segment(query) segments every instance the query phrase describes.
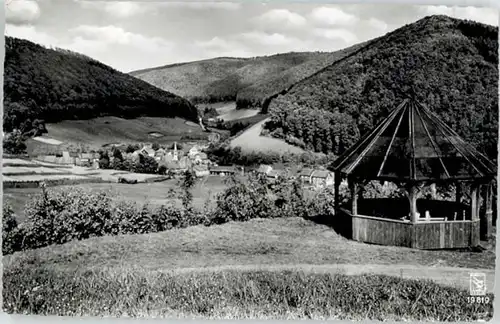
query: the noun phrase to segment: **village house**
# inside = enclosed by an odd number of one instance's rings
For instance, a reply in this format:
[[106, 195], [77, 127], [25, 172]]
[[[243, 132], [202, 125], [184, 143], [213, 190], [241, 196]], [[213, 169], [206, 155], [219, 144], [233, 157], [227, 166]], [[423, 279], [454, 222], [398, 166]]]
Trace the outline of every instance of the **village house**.
[[317, 170], [312, 173], [311, 178], [311, 183], [316, 187], [323, 187], [330, 186], [334, 185], [334, 173], [327, 170]]
[[207, 163], [208, 157], [206, 153], [205, 153], [202, 152], [197, 154], [192, 157], [192, 161], [197, 164]]
[[310, 184], [312, 181], [311, 177], [314, 171], [314, 170], [309, 168], [305, 168], [300, 171], [298, 176], [303, 183]]
[[199, 149], [196, 145], [192, 147], [188, 152], [189, 159], [190, 158], [194, 158], [198, 153], [199, 155], [200, 151]]
[[193, 167], [193, 172], [194, 172], [196, 177], [202, 177], [207, 176], [211, 173], [210, 172], [208, 168], [208, 167], [201, 165], [197, 165]]
[[229, 175], [237, 174], [236, 173], [237, 171], [235, 167], [231, 166], [214, 166], [216, 167], [211, 167], [209, 170], [210, 175], [217, 175], [223, 177]]
[[282, 177], [286, 176], [287, 172], [284, 170], [270, 170], [267, 174], [267, 178], [270, 180], [276, 180], [280, 177]]
[[63, 142], [53, 139], [40, 136], [36, 136], [38, 137], [29, 138], [25, 141], [26, 149], [28, 156], [33, 157], [41, 156], [45, 155], [62, 156], [63, 151], [65, 150], [65, 146]]
[[143, 148], [135, 152], [138, 152], [138, 154], [142, 154], [144, 156], [155, 157], [155, 153], [156, 153], [154, 149], [150, 147], [143, 147]]
[[162, 157], [165, 156], [166, 152], [163, 148], [158, 149], [155, 153], [155, 158], [158, 158], [156, 159], [161, 160]]
[[91, 166], [93, 163], [95, 159], [94, 154], [90, 153], [79, 153], [76, 159], [75, 160], [75, 164], [78, 166]]
[[267, 165], [261, 164], [257, 170], [257, 173], [260, 174], [268, 175], [273, 169], [271, 166]]

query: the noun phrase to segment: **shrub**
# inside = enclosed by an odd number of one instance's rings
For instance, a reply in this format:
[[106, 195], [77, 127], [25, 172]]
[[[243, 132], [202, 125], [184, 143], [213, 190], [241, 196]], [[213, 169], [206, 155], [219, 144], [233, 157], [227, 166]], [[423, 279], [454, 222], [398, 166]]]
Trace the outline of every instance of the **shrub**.
[[[317, 189], [312, 195], [306, 195], [299, 180], [294, 180], [283, 177], [270, 181], [265, 176], [250, 175], [245, 179], [240, 179], [233, 176], [226, 179], [227, 189], [215, 196], [215, 208], [207, 202], [201, 211], [192, 207], [193, 196], [191, 192], [197, 180], [191, 172], [186, 172], [176, 189], [172, 189], [168, 194], [169, 203], [153, 210], [148, 204], [141, 205], [126, 201], [112, 201], [111, 195], [104, 191], [99, 192], [77, 188], [61, 190], [48, 190], [43, 185], [41, 193], [28, 203], [25, 209], [27, 220], [18, 226], [8, 205], [4, 205], [4, 242], [3, 249], [5, 254], [20, 250], [37, 248], [53, 244], [60, 244], [75, 240], [81, 240], [96, 236], [144, 233], [150, 233], [188, 226], [221, 224], [231, 221], [246, 221], [254, 218], [324, 216], [333, 216], [334, 194], [330, 188]], [[182, 208], [175, 204], [177, 197], [182, 201]], [[342, 199], [348, 199], [346, 193]]]
[[3, 140], [3, 148], [5, 153], [10, 154], [22, 154], [26, 152], [26, 145], [24, 142], [24, 138], [21, 132], [17, 130], [14, 130], [11, 134], [6, 134]]
[[158, 173], [161, 175], [166, 175], [168, 170], [166, 166], [164, 165], [160, 165], [158, 169]]
[[152, 157], [139, 155], [139, 162], [135, 164], [134, 169], [133, 171], [139, 173], [144, 173], [153, 174], [157, 172], [158, 168], [158, 162]]
[[2, 221], [3, 225], [2, 230], [2, 251], [4, 255], [12, 253], [15, 251], [20, 250], [22, 242], [21, 241], [22, 237], [21, 233], [21, 229], [18, 227], [18, 223], [16, 219], [13, 211], [10, 205], [4, 202], [3, 207]]
[[127, 153], [131, 153], [135, 152], [135, 151], [140, 149], [140, 146], [137, 144], [129, 144], [126, 149], [125, 152]]
[[36, 248], [52, 244], [60, 244], [75, 240], [79, 240], [106, 234], [104, 231], [106, 221], [111, 218], [111, 198], [109, 194], [105, 192], [94, 192], [77, 188], [70, 190], [58, 190], [50, 191], [42, 187], [42, 193], [29, 202], [25, 209], [25, 213], [28, 220], [27, 223], [24, 243], [26, 248]]

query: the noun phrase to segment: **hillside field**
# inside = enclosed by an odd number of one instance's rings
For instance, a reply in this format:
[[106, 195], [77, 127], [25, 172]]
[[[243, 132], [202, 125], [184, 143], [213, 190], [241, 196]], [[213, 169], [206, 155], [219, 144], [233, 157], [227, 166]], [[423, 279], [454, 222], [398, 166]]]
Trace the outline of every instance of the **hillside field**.
[[291, 145], [280, 139], [270, 137], [262, 136], [261, 133], [263, 126], [269, 119], [264, 119], [249, 128], [239, 135], [232, 139], [230, 145], [233, 147], [241, 147], [243, 152], [274, 152], [285, 153], [285, 152], [298, 154], [305, 152], [301, 148]]
[[[110, 117], [102, 117], [85, 120], [69, 120], [47, 124], [48, 136], [68, 143], [72, 143], [76, 144], [81, 143], [89, 146], [100, 147], [107, 144], [152, 142], [156, 142], [162, 144], [172, 143], [174, 141], [189, 141], [189, 136], [201, 140], [206, 140], [209, 133], [204, 132], [197, 124], [187, 122], [181, 118], [141, 117], [133, 119], [127, 119], [109, 116]], [[158, 134], [164, 135], [159, 138]]]
[[231, 102], [227, 103], [223, 103], [209, 104], [203, 105], [207, 107], [212, 107], [216, 109], [219, 114], [218, 119], [222, 119], [224, 121], [234, 121], [251, 117], [256, 115], [261, 111], [258, 109], [237, 109], [236, 102]]

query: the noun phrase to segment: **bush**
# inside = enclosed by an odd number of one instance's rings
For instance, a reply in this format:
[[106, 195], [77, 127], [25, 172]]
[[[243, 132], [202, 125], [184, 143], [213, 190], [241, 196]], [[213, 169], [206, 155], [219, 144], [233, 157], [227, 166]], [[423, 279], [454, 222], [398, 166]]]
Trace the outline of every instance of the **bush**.
[[20, 233], [21, 231], [19, 227], [12, 208], [8, 204], [4, 202], [3, 207], [2, 224], [3, 222], [2, 233], [2, 251], [4, 255], [12, 253], [15, 251], [20, 250], [22, 242], [20, 240], [21, 236]]
[[[226, 179], [228, 187], [215, 197], [215, 207], [211, 207], [207, 201], [202, 211], [192, 207], [193, 196], [191, 192], [197, 180], [191, 172], [186, 172], [177, 189], [172, 189], [167, 198], [171, 198], [167, 204], [155, 209], [146, 204], [140, 205], [132, 202], [114, 201], [109, 193], [104, 191], [94, 191], [77, 188], [58, 190], [48, 190], [43, 185], [41, 193], [28, 203], [25, 209], [26, 221], [18, 226], [11, 209], [4, 204], [3, 252], [7, 254], [21, 250], [37, 248], [53, 244], [61, 244], [71, 241], [106, 235], [135, 234], [150, 233], [188, 226], [221, 224], [231, 221], [245, 221], [255, 218], [332, 216], [333, 212], [334, 195], [332, 189], [318, 189], [311, 196], [306, 196], [299, 180], [283, 178], [272, 181], [263, 176], [251, 175], [242, 180], [232, 177]], [[181, 199], [182, 206], [174, 205], [177, 198]]]
[[127, 153], [131, 153], [135, 152], [135, 151], [140, 149], [140, 146], [137, 144], [129, 144], [126, 149], [125, 152]]
[[160, 165], [158, 169], [158, 173], [161, 175], [166, 175], [168, 170], [166, 166], [164, 165]]
[[17, 155], [25, 153], [27, 148], [25, 143], [24, 142], [25, 139], [20, 131], [16, 130], [9, 134], [6, 134], [3, 140], [3, 145], [4, 153]]
[[24, 246], [23, 248], [36, 248], [53, 244], [60, 244], [75, 240], [79, 240], [107, 234], [105, 228], [106, 221], [111, 218], [111, 198], [109, 194], [105, 192], [94, 192], [77, 188], [70, 190], [54, 190], [49, 191], [42, 187], [42, 193], [29, 202], [25, 209], [25, 214], [27, 218]]
[[139, 162], [135, 164], [133, 172], [142, 173], [153, 174], [157, 172], [158, 168], [158, 162], [152, 157], [139, 155]]

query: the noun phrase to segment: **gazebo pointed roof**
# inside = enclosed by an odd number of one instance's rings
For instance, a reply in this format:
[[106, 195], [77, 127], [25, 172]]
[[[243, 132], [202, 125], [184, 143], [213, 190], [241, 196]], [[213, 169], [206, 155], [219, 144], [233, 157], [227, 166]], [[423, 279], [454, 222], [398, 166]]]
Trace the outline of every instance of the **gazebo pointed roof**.
[[460, 136], [420, 103], [413, 99], [406, 99], [369, 133], [365, 136], [336, 160], [333, 166], [334, 170], [343, 174], [369, 180], [392, 180], [410, 182], [419, 181], [466, 180], [491, 178], [496, 176], [496, 165], [464, 140]]

